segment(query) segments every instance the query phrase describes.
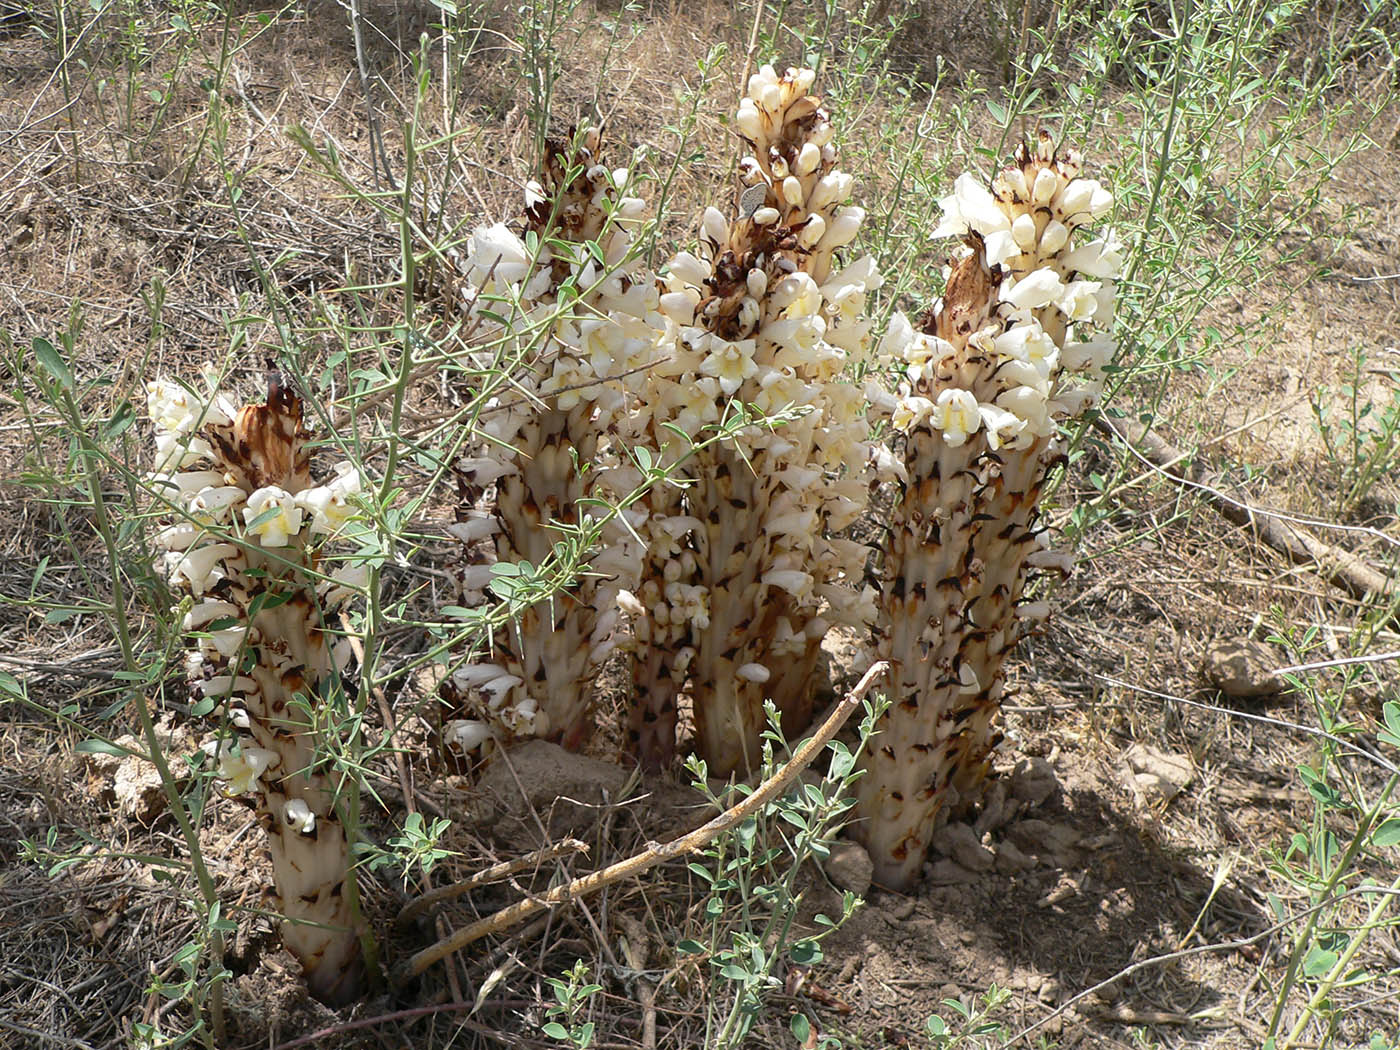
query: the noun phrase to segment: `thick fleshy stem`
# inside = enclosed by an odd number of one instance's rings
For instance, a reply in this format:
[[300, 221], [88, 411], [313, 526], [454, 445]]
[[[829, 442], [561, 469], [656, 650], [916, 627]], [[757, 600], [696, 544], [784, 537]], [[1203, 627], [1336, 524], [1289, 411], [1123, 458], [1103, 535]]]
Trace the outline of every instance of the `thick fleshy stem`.
[[[626, 396], [640, 384], [639, 371], [657, 355], [657, 285], [635, 257], [633, 235], [642, 218], [642, 201], [620, 195], [629, 173], [598, 164], [599, 136], [591, 131], [568, 143], [549, 143], [541, 179], [527, 187], [523, 237], [502, 223], [476, 231], [460, 264], [465, 274], [467, 308], [481, 318], [476, 336], [487, 346], [475, 355], [483, 371], [504, 371], [510, 379], [488, 406], [481, 428], [489, 441], [457, 465], [462, 494], [457, 533], [469, 545], [459, 601], [470, 606], [488, 600], [488, 587], [499, 593], [503, 578], [491, 562], [540, 567], [552, 559], [563, 528], [578, 531], [604, 505], [627, 493], [614, 487], [615, 434]], [[618, 644], [617, 592], [631, 584], [638, 554], [621, 521], [615, 519], [603, 528], [601, 552], [587, 553], [574, 584], [526, 607], [491, 637], [490, 651], [477, 663], [459, 669], [443, 683], [443, 697], [458, 716], [444, 734], [450, 747], [466, 752], [496, 737], [542, 736], [574, 749], [584, 745], [594, 723], [592, 683], [605, 657]]]
[[359, 489], [359, 475], [346, 464], [329, 484], [312, 486], [299, 398], [273, 376], [267, 402], [238, 409], [211, 393], [207, 401], [172, 383], [158, 380], [148, 386], [149, 413], [156, 422], [160, 471], [153, 480], [158, 493], [181, 514], [155, 537], [171, 584], [194, 599], [183, 624], [198, 639], [187, 660], [196, 700], [218, 702], [230, 725], [241, 731], [236, 743], [221, 738], [213, 746], [228, 794], [251, 796], [269, 843], [285, 945], [302, 964], [311, 993], [326, 1003], [343, 1006], [361, 995], [364, 979], [358, 924], [347, 883], [354, 875], [338, 808], [356, 787], [353, 779], [332, 777], [317, 738], [343, 696], [338, 679], [349, 656], [346, 643], [334, 644], [324, 619], [346, 603], [363, 583], [363, 569], [342, 570], [322, 579], [312, 537], [335, 534], [355, 511], [348, 501]]
[[853, 179], [836, 169], [831, 125], [820, 99], [810, 94], [814, 71], [765, 67], [752, 77], [735, 121], [752, 152], [741, 162], [741, 210], [729, 218], [713, 207], [704, 212], [699, 256], [682, 252], [670, 261], [659, 308], [676, 327], [665, 365], [651, 371], [634, 424], [647, 443], [675, 442], [677, 429], [694, 439], [745, 410], [776, 423], [744, 426], [730, 439], [700, 448], [684, 469], [689, 486], [648, 505], [647, 550], [637, 597], [651, 625], [638, 625], [638, 637], [665, 648], [662, 658], [642, 650], [634, 660], [634, 726], [653, 725], [652, 751], [639, 757], [652, 766], [669, 757], [671, 708], [677, 688], [688, 688], [694, 701], [698, 752], [718, 775], [757, 767], [765, 699], [776, 703], [789, 733], [802, 730], [812, 715], [812, 671], [822, 638], [833, 621], [861, 622], [867, 612], [858, 590], [865, 548], [833, 537], [863, 510], [868, 490], [859, 475], [871, 453], [860, 391], [841, 375], [869, 352], [871, 323], [863, 314], [867, 293], [881, 284], [872, 260], [863, 257], [835, 272], [835, 254], [856, 239], [864, 210], [847, 204]]
[[965, 245], [951, 268], [945, 297], [914, 332], [900, 317], [893, 324], [906, 381], [889, 406], [905, 479], [894, 504], [882, 567], [877, 658], [889, 660], [897, 687], [858, 782], [856, 835], [868, 846], [880, 884], [903, 890], [915, 883], [937, 825], [977, 801], [999, 736], [994, 724], [1004, 691], [1004, 661], [1018, 640], [1047, 616], [1047, 604], [1023, 600], [1034, 571], [1068, 571], [1068, 558], [1046, 550], [1037, 504], [1050, 471], [1063, 460], [1057, 422], [1091, 408], [1098, 396], [1099, 374], [1114, 350], [1105, 336], [1112, 321], [1113, 279], [1122, 260], [1118, 245], [1104, 239], [1076, 248], [1073, 232], [1108, 211], [1112, 198], [1094, 181], [1079, 178], [1080, 160], [1073, 151], [1058, 153], [1044, 133], [1034, 151], [1022, 145], [1014, 165], [999, 173], [990, 192], [971, 174], [959, 177], [939, 234], [962, 236]]

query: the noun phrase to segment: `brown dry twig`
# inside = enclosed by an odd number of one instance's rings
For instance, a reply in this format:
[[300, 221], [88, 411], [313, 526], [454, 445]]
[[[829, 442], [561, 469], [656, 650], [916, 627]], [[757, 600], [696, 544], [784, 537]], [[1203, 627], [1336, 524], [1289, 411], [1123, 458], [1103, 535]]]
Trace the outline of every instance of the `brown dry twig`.
[[1295, 563], [1310, 565], [1327, 581], [1362, 599], [1384, 597], [1394, 589], [1394, 581], [1371, 567], [1357, 555], [1322, 541], [1308, 531], [1295, 518], [1254, 507], [1199, 481], [1200, 470], [1187, 453], [1172, 447], [1141, 424], [1118, 422], [1100, 416], [1094, 420], [1095, 428], [1121, 441], [1166, 476], [1197, 489], [1231, 522], [1251, 528], [1263, 541]]
[[588, 853], [589, 845], [577, 839], [567, 838], [518, 858], [495, 864], [461, 881], [427, 892], [405, 905], [397, 915], [395, 922], [400, 925], [407, 924], [435, 905], [465, 894], [481, 886], [501, 881], [513, 875], [533, 869], [543, 863], [572, 853]]
[[872, 665], [816, 732], [800, 747], [789, 762], [742, 801], [695, 830], [664, 844], [651, 842], [643, 852], [555, 888], [542, 895], [519, 902], [470, 925], [410, 957], [391, 977], [398, 984], [418, 975], [448, 955], [494, 933], [501, 932], [546, 909], [597, 892], [608, 885], [639, 874], [662, 863], [696, 851], [721, 834], [733, 829], [776, 797], [802, 772], [848, 720], [876, 679], [889, 668], [883, 660]]

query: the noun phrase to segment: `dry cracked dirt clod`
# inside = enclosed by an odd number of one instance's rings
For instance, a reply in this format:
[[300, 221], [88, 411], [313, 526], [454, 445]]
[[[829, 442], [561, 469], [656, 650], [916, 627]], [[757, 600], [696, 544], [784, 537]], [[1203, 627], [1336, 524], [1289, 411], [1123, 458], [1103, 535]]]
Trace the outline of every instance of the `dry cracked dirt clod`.
[[1260, 699], [1278, 695], [1287, 687], [1287, 683], [1273, 671], [1283, 663], [1276, 649], [1264, 643], [1248, 638], [1218, 639], [1208, 647], [1202, 661], [1202, 671], [1206, 679], [1226, 697], [1233, 699]]

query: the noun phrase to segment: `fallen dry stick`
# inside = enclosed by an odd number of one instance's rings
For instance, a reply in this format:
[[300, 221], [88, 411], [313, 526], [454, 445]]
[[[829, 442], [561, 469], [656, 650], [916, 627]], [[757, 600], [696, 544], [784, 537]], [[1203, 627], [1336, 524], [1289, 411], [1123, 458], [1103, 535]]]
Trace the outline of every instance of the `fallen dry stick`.
[[1141, 456], [1169, 476], [1189, 483], [1200, 490], [1229, 521], [1252, 528], [1265, 543], [1284, 554], [1294, 563], [1311, 565], [1323, 578], [1360, 599], [1384, 597], [1393, 589], [1393, 580], [1372, 568], [1360, 557], [1320, 540], [1297, 523], [1282, 516], [1249, 506], [1245, 501], [1228, 496], [1200, 480], [1198, 467], [1191, 461], [1188, 454], [1174, 448], [1140, 424], [1111, 421], [1101, 416], [1094, 421], [1096, 429], [1119, 439], [1140, 452]]
[[462, 929], [414, 955], [392, 973], [396, 984], [418, 975], [444, 957], [494, 933], [501, 932], [548, 908], [591, 894], [619, 880], [635, 876], [663, 862], [694, 852], [721, 834], [734, 828], [777, 796], [805, 769], [848, 719], [878, 676], [889, 668], [883, 660], [873, 665], [809, 740], [804, 743], [785, 766], [742, 801], [695, 830], [668, 843], [650, 843], [644, 852], [572, 881], [539, 896], [524, 900]]
[[568, 854], [588, 852], [588, 844], [576, 839], [568, 838], [516, 859], [502, 862], [491, 866], [462, 881], [426, 892], [403, 907], [396, 917], [396, 924], [406, 924], [436, 904], [463, 895], [478, 887], [503, 880], [513, 875], [532, 869], [545, 862]]

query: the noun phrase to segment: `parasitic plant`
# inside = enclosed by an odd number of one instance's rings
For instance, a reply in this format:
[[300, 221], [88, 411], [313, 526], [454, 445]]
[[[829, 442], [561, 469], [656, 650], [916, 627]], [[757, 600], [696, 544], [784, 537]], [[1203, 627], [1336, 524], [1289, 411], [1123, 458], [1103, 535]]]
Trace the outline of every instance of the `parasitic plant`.
[[1108, 238], [1078, 244], [1078, 230], [1107, 213], [1113, 198], [1097, 182], [1079, 177], [1081, 162], [1075, 150], [1057, 152], [1043, 131], [1034, 150], [1025, 144], [988, 189], [975, 175], [963, 174], [943, 203], [944, 219], [936, 235], [962, 237], [942, 301], [923, 318], [917, 332], [896, 315], [890, 338], [905, 374], [897, 396], [886, 401], [904, 474], [890, 518], [881, 576], [876, 656], [891, 663], [894, 699], [867, 754], [865, 775], [858, 783], [858, 835], [869, 848], [879, 883], [902, 890], [917, 881], [932, 833], [952, 813], [976, 801], [999, 736], [994, 724], [1004, 689], [1003, 662], [1018, 640], [1048, 615], [1046, 602], [1024, 599], [1032, 571], [1068, 571], [1068, 557], [1048, 551], [1036, 506], [1050, 472], [1065, 456], [1057, 425], [1096, 404], [1102, 369], [1115, 350], [1108, 337], [1122, 249]]
[[[675, 748], [676, 697], [688, 688], [694, 703], [698, 752], [718, 775], [756, 770], [767, 699], [777, 706], [788, 732], [800, 731], [811, 718], [813, 671], [822, 638], [832, 621], [862, 620], [860, 581], [867, 551], [861, 544], [832, 536], [852, 523], [866, 506], [867, 486], [860, 476], [871, 453], [860, 390], [842, 375], [868, 354], [872, 324], [864, 315], [867, 293], [881, 284], [872, 258], [859, 258], [838, 269], [836, 256], [856, 239], [865, 211], [848, 203], [853, 179], [837, 169], [832, 126], [820, 99], [810, 94], [814, 71], [764, 67], [751, 78], [735, 122], [748, 148], [739, 170], [743, 185], [737, 215], [705, 210], [699, 254], [681, 252], [670, 261], [659, 306], [672, 325], [665, 360], [647, 372], [644, 395], [631, 420], [635, 440], [673, 461], [689, 450], [682, 486], [656, 486], [647, 493], [647, 518], [638, 527], [646, 546], [639, 586], [622, 597], [634, 626], [632, 737], [644, 765], [664, 765]], [[701, 432], [735, 420], [751, 419], [728, 439], [704, 445]]]
[[487, 441], [457, 465], [462, 498], [453, 532], [468, 545], [490, 539], [487, 556], [472, 555], [462, 578], [463, 602], [470, 606], [511, 591], [519, 578], [555, 560], [563, 538], [594, 535], [604, 542], [600, 551], [586, 552], [573, 585], [512, 608], [512, 621], [494, 632], [487, 655], [455, 670], [443, 685], [444, 698], [464, 716], [449, 723], [444, 734], [448, 746], [464, 753], [499, 734], [546, 737], [578, 749], [593, 727], [592, 682], [615, 641], [620, 615], [616, 594], [635, 576], [636, 546], [623, 520], [607, 511], [621, 495], [608, 486], [616, 434], [630, 393], [639, 389], [645, 369], [656, 360], [665, 322], [657, 312], [659, 292], [635, 249], [644, 202], [622, 194], [628, 170], [611, 171], [597, 162], [598, 133], [589, 131], [568, 144], [549, 143], [541, 182], [529, 183], [521, 233], [502, 223], [475, 232], [461, 261], [467, 309], [476, 317], [480, 347], [473, 352], [482, 374], [505, 377], [482, 414], [480, 430]]
[[194, 639], [186, 658], [196, 704], [218, 709], [235, 734], [212, 745], [226, 794], [251, 798], [268, 839], [285, 945], [302, 964], [311, 993], [324, 1002], [342, 1006], [358, 997], [364, 980], [347, 837], [339, 815], [356, 783], [330, 770], [319, 745], [321, 728], [346, 701], [339, 677], [350, 656], [349, 638], [334, 635], [328, 619], [364, 588], [368, 571], [354, 566], [327, 572], [318, 553], [322, 538], [337, 535], [354, 513], [360, 475], [347, 463], [326, 483], [313, 486], [299, 397], [272, 376], [266, 402], [237, 409], [211, 388], [206, 397], [165, 379], [148, 384], [148, 411], [156, 426], [157, 466], [151, 487], [172, 515], [155, 537], [166, 578], [185, 599], [182, 628]]

